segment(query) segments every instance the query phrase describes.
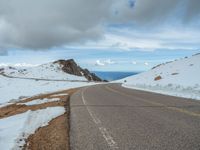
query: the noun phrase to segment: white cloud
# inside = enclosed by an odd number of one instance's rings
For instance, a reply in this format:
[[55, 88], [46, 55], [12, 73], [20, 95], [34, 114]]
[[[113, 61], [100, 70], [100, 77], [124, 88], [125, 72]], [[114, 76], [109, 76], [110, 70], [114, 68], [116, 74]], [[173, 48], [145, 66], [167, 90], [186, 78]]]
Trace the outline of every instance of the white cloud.
[[144, 65], [148, 66], [150, 64], [147, 62], [145, 62]]
[[97, 60], [95, 64], [97, 66], [105, 66], [105, 64], [99, 60]]
[[101, 60], [103, 61], [97, 60], [96, 61], [95, 65], [98, 66], [103, 66], [115, 64], [117, 63], [115, 62], [110, 59], [105, 59], [107, 60]]
[[159, 31], [155, 32], [150, 32], [138, 31], [126, 28], [124, 28], [118, 29], [116, 28], [114, 29], [108, 33], [106, 33], [104, 39], [97, 41], [99, 42], [90, 41], [79, 47], [81, 49], [87, 49], [104, 50], [108, 49], [114, 51], [131, 51], [135, 50], [146, 51], [154, 51], [158, 49], [167, 49], [174, 50], [172, 49], [190, 50], [199, 49], [200, 41], [200, 31], [198, 30], [182, 29], [184, 28], [176, 29], [163, 29]]
[[135, 65], [138, 63], [135, 61], [130, 62]]
[[155, 32], [151, 31], [152, 32], [145, 31], [135, 30], [128, 28], [119, 29], [115, 28], [109, 33], [105, 34], [105, 39], [101, 41], [97, 44], [102, 45], [115, 49], [119, 49], [127, 51], [133, 50], [148, 51], [154, 51], [157, 49], [181, 49], [185, 50], [198, 49], [200, 44], [200, 33], [199, 29], [179, 28], [180, 29], [167, 28], [169, 29], [164, 28], [161, 30]]

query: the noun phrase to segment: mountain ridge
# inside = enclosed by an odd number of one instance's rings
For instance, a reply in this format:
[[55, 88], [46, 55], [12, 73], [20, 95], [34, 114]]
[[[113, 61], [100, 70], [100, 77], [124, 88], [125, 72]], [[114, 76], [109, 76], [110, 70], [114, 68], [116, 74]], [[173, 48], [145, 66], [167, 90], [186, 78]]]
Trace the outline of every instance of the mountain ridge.
[[0, 73], [6, 76], [12, 77], [25, 78], [45, 79], [54, 80], [65, 80], [84, 81], [89, 81], [102, 82], [104, 81], [95, 74], [90, 72], [88, 69], [84, 69], [79, 66], [73, 59], [68, 59], [70, 60], [59, 60], [52, 62], [40, 65], [35, 67], [23, 68], [17, 68], [9, 66], [8, 67], [0, 68]]
[[84, 69], [79, 66], [74, 60], [75, 59], [69, 59], [67, 60], [62, 59], [58, 60], [52, 63], [61, 65], [61, 69], [65, 72], [69, 74], [71, 74], [79, 76], [86, 76], [84, 77], [90, 81], [104, 81], [94, 73], [91, 73], [88, 69]]

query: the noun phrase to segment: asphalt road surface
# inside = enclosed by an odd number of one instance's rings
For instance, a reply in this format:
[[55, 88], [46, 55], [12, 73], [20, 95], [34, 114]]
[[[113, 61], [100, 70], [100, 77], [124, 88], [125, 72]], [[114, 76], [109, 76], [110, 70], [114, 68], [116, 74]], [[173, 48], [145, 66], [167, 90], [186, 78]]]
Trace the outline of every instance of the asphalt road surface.
[[73, 95], [70, 100], [70, 146], [72, 150], [147, 150], [200, 150], [200, 102], [193, 100], [180, 98], [147, 92], [120, 87], [122, 86], [118, 84], [106, 84], [102, 85], [97, 85], [83, 88]]

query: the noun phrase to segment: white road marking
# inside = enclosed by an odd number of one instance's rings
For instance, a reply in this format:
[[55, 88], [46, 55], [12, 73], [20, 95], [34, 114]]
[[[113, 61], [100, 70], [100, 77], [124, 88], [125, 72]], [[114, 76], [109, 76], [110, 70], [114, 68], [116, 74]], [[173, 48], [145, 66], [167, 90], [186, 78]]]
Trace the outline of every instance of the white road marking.
[[95, 124], [99, 124], [102, 122], [95, 116], [97, 115], [94, 115], [88, 107], [86, 103], [85, 99], [83, 95], [83, 90], [81, 94], [83, 102], [86, 107], [86, 108], [88, 111], [90, 115], [95, 123]]
[[109, 146], [113, 149], [117, 149], [120, 147], [118, 147], [116, 142], [115, 142], [109, 133], [106, 128], [102, 127], [99, 127], [99, 129], [102, 134], [104, 138], [107, 142]]
[[93, 121], [98, 127], [100, 132], [106, 141], [109, 146], [112, 150], [119, 149], [119, 146], [118, 148], [117, 144], [112, 137], [105, 127], [103, 127], [101, 121], [97, 118], [95, 114], [93, 113], [92, 112], [89, 108], [86, 103], [86, 101], [83, 95], [84, 95], [83, 92], [84, 94], [84, 89], [81, 93], [82, 100]]

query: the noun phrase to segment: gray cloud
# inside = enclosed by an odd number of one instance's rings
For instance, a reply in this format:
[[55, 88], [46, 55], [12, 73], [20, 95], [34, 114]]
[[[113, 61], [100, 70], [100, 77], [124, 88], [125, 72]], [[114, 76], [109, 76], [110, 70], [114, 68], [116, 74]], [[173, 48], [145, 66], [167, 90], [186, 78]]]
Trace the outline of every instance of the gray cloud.
[[45, 48], [43, 49], [62, 45], [67, 43], [80, 42], [84, 42], [85, 40], [92, 39], [94, 40], [100, 38], [102, 35], [102, 28], [101, 24], [103, 23], [105, 17], [109, 13], [112, 1], [104, 0], [101, 1], [97, 0], [72, 0], [74, 1], [66, 0], [38, 0], [32, 1], [28, 0], [21, 0], [17, 1], [13, 0], [0, 0], [0, 39], [3, 44], [7, 46], [18, 46], [24, 48], [36, 49]]
[[[188, 11], [186, 11], [184, 19], [185, 19], [185, 22], [190, 21], [194, 19], [197, 19], [199, 22], [200, 14], [200, 1], [198, 0], [189, 0], [188, 2], [188, 6], [187, 4], [186, 9]], [[196, 18], [197, 17], [199, 18]]]
[[135, 4], [133, 0], [80, 0], [27, 0], [0, 0], [0, 47], [13, 48], [36, 49], [45, 49], [68, 44], [79, 43], [83, 43], [89, 40], [97, 40], [103, 37], [105, 30], [105, 25], [115, 23], [127, 23], [132, 22], [145, 25], [151, 23], [161, 24], [163, 22], [167, 22], [172, 18], [183, 23], [188, 22], [196, 22], [196, 17], [199, 17], [200, 11], [200, 0], [136, 0]]
[[[152, 23], [178, 23], [176, 22], [183, 23], [191, 23], [191, 21], [195, 18], [200, 17], [200, 1], [198, 0], [137, 0], [135, 4], [134, 14], [133, 17], [134, 21], [147, 24]], [[168, 22], [171, 21], [173, 22]]]

